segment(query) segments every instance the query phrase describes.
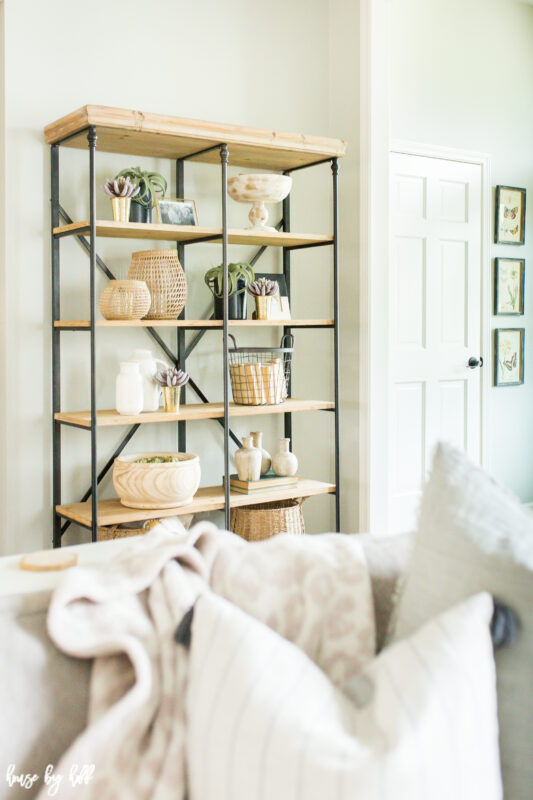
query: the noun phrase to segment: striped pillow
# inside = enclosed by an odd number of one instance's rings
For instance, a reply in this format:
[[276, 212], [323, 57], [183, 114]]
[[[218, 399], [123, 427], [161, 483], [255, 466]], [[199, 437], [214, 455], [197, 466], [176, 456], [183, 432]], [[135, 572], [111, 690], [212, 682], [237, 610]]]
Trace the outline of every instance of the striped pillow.
[[211, 594], [200, 597], [194, 611], [187, 696], [189, 800], [446, 800], [502, 800], [497, 739], [495, 675], [489, 626], [493, 608], [491, 597], [485, 593], [473, 597], [429, 623], [406, 640], [386, 649], [340, 692], [325, 675], [301, 650], [223, 599]]

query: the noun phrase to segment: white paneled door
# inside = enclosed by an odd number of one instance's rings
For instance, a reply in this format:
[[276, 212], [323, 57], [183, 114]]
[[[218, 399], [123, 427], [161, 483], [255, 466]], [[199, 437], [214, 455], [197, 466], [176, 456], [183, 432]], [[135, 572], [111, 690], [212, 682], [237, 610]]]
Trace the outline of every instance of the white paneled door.
[[391, 153], [390, 218], [391, 240], [390, 348], [389, 509], [389, 527], [392, 532], [414, 528], [422, 488], [426, 478], [435, 444], [440, 440], [446, 440], [465, 450], [474, 461], [479, 462], [481, 453], [481, 381], [482, 237], [482, 165], [399, 153]]

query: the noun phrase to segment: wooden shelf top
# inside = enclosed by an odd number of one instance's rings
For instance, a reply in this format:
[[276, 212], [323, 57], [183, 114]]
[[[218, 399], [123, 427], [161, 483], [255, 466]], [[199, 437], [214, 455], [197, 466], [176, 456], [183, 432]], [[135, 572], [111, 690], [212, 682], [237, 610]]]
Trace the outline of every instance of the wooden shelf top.
[[[117, 499], [102, 500], [98, 502], [98, 525], [104, 526], [143, 520], [219, 510], [224, 509], [224, 491], [222, 486], [201, 487], [190, 504], [174, 508], [144, 510], [127, 508]], [[314, 480], [300, 479], [296, 486], [266, 490], [251, 496], [234, 493], [230, 494], [230, 506], [235, 507], [273, 501], [331, 493], [335, 492], [335, 485]], [[91, 502], [66, 504], [56, 506], [57, 513], [62, 516], [87, 527], [91, 526]]]
[[[220, 243], [222, 238], [222, 228], [194, 226], [184, 226], [150, 223], [123, 223], [110, 220], [96, 220], [96, 235], [100, 237], [186, 242], [192, 243], [208, 240], [214, 243]], [[315, 245], [330, 245], [333, 241], [333, 236], [321, 234], [301, 234], [289, 232], [258, 232], [247, 229], [230, 229], [228, 233], [229, 244], [259, 245], [285, 247], [297, 247]], [[89, 220], [54, 227], [54, 235], [62, 237], [72, 235], [87, 235], [90, 231]]]
[[[121, 415], [115, 410], [101, 410], [97, 412], [97, 426], [114, 426], [153, 423], [165, 423], [183, 420], [189, 421], [221, 418], [225, 415], [223, 403], [197, 403], [182, 405], [179, 413], [166, 412], [162, 410], [153, 412], [144, 412], [138, 415]], [[230, 417], [242, 417], [293, 412], [334, 409], [334, 403], [329, 401], [305, 400], [291, 398], [280, 404], [276, 405], [251, 406], [230, 404]], [[74, 411], [72, 412], [60, 412], [53, 415], [56, 420], [86, 428], [90, 428], [90, 411]]]
[[[231, 165], [269, 169], [280, 171], [344, 155], [347, 146], [343, 140], [216, 123], [96, 105], [87, 105], [44, 127], [44, 133], [47, 144], [60, 143], [67, 137], [64, 146], [87, 149], [87, 127], [96, 126], [98, 149], [107, 152], [175, 159], [189, 156], [202, 150], [226, 143], [229, 150], [229, 161]], [[220, 163], [218, 149], [196, 156], [196, 160], [211, 163]]]
[[[96, 326], [104, 328], [109, 327], [172, 327], [190, 329], [222, 329], [223, 325], [222, 320], [209, 319], [205, 320], [190, 320], [184, 319], [172, 320], [166, 319], [160, 320], [96, 320]], [[334, 327], [334, 321], [330, 319], [286, 320], [229, 320], [229, 328], [247, 327], [254, 328], [279, 327], [302, 328], [311, 328]], [[54, 328], [69, 328], [90, 329], [90, 320], [60, 320], [54, 322]]]

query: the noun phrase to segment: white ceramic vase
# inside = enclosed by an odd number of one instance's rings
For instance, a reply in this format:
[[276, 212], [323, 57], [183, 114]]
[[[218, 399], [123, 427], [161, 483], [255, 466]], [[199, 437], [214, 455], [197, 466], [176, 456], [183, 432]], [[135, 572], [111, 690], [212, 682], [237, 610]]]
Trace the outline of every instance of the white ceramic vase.
[[142, 379], [143, 393], [143, 411], [156, 411], [159, 409], [161, 393], [161, 388], [153, 379], [155, 374], [159, 368], [167, 369], [168, 365], [165, 361], [153, 357], [152, 352], [147, 349], [134, 349], [130, 362], [138, 362]]
[[259, 431], [255, 432], [251, 432], [250, 435], [252, 439], [253, 446], [260, 450], [261, 454], [261, 468], [260, 472], [261, 476], [265, 475], [269, 470], [271, 466], [271, 457], [267, 450], [263, 448], [262, 442], [263, 440], [263, 433]]
[[116, 409], [120, 415], [138, 415], [143, 409], [143, 382], [140, 370], [140, 363], [135, 361], [120, 363], [120, 372], [116, 379]]
[[290, 438], [280, 438], [280, 451], [272, 458], [272, 467], [275, 474], [281, 477], [293, 476], [296, 474], [298, 467], [298, 460], [295, 454], [291, 452], [289, 448], [290, 444]]
[[253, 446], [251, 437], [243, 437], [243, 447], [237, 450], [234, 457], [239, 480], [244, 481], [255, 481], [259, 480], [261, 473], [261, 469], [262, 455], [261, 450]]

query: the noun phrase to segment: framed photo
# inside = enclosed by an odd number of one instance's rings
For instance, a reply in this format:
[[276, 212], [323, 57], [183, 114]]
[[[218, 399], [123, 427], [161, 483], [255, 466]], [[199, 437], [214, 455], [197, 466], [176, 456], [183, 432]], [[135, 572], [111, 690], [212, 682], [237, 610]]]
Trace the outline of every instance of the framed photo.
[[524, 383], [524, 346], [525, 328], [502, 328], [494, 330], [494, 386], [516, 386]]
[[494, 273], [494, 315], [524, 315], [524, 309], [525, 259], [518, 259], [496, 258]]
[[497, 185], [496, 189], [495, 212], [495, 243], [502, 244], [523, 245], [525, 241], [525, 221], [526, 199], [526, 189]]
[[278, 284], [278, 294], [274, 296], [280, 299], [273, 302], [271, 308], [270, 319], [275, 320], [290, 320], [291, 316], [287, 285], [284, 274], [274, 273], [255, 273], [256, 280], [262, 278], [270, 280]]
[[169, 198], [165, 197], [156, 200], [158, 220], [160, 224], [167, 224], [187, 226], [198, 226], [198, 217], [195, 202], [191, 200], [176, 198]]

